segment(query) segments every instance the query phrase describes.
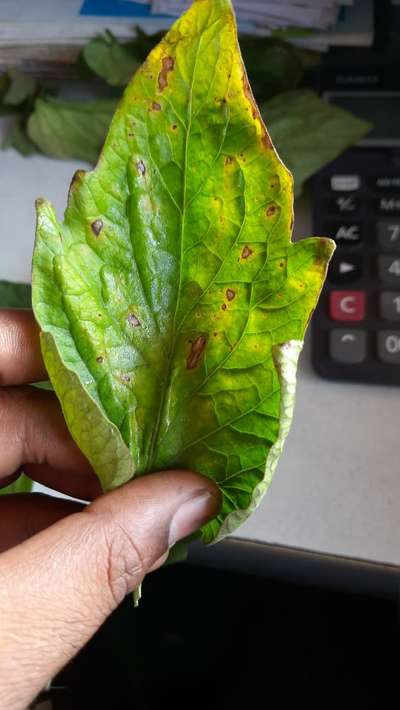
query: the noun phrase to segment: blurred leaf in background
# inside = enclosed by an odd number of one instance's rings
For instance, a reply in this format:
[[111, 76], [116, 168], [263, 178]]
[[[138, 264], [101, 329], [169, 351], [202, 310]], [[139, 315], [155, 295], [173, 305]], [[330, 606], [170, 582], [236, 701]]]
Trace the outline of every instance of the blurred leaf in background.
[[17, 308], [31, 308], [31, 286], [28, 284], [13, 283], [8, 281], [0, 280], [0, 307]]
[[18, 120], [14, 126], [13, 126], [3, 142], [2, 148], [5, 149], [11, 147], [17, 150], [22, 156], [27, 156], [38, 152], [38, 148], [28, 137], [23, 120]]
[[17, 106], [32, 98], [37, 90], [37, 82], [31, 75], [25, 74], [14, 69], [7, 72], [8, 85], [2, 97], [2, 101], [5, 105], [12, 106]]
[[104, 35], [96, 37], [90, 41], [82, 50], [81, 56], [84, 60], [91, 71], [103, 79], [112, 86], [125, 86], [140, 63], [128, 46], [119, 42], [111, 32], [107, 31]]
[[[136, 35], [128, 42], [122, 43], [110, 32], [94, 38], [82, 50], [76, 68], [79, 76], [92, 79], [96, 76], [101, 78], [102, 95], [99, 99], [82, 101], [68, 101], [53, 96], [33, 79], [12, 70], [0, 77], [0, 113], [18, 112], [17, 122], [10, 130], [3, 147], [12, 146], [25, 156], [37, 151], [58, 158], [73, 158], [91, 163], [96, 163], [120, 95], [131, 75], [161, 38], [162, 33], [150, 35], [136, 27]], [[263, 104], [264, 115], [273, 140], [282, 158], [295, 175], [295, 196], [301, 193], [305, 180], [365, 135], [370, 129], [370, 125], [349, 113], [323, 101], [313, 92], [302, 87], [307, 83], [310, 70], [314, 70], [320, 60], [319, 53], [298, 48], [275, 33], [271, 38], [242, 36], [240, 43], [252, 87], [258, 102]]]
[[289, 43], [279, 39], [246, 36], [241, 38], [240, 45], [253, 93], [257, 100], [264, 100], [272, 97], [279, 93], [296, 88], [301, 82], [304, 72], [304, 68], [301, 51]]
[[[0, 281], [0, 307], [8, 307], [31, 308], [31, 289], [30, 285], [13, 283], [6, 281]], [[15, 482], [4, 488], [0, 488], [0, 494], [25, 493], [30, 491], [32, 487], [32, 482], [25, 474], [21, 474]]]
[[349, 147], [357, 142], [371, 130], [371, 124], [336, 106], [321, 100], [313, 91], [304, 89], [281, 94], [270, 101], [263, 104], [261, 110], [273, 142], [282, 160], [294, 175], [295, 197], [301, 193], [305, 180], [315, 173]]
[[96, 161], [117, 104], [117, 100], [109, 99], [81, 102], [66, 101], [48, 97], [49, 98], [36, 100], [34, 111], [27, 122], [27, 135], [40, 151], [47, 155], [59, 158], [75, 158], [93, 163]]

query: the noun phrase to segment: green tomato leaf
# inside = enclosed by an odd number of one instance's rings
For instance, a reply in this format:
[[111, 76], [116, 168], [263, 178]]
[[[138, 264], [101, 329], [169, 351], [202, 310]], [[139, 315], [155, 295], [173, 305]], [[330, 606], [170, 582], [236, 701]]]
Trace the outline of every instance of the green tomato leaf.
[[59, 222], [50, 202], [37, 201], [37, 237], [33, 263], [33, 305], [42, 333], [43, 356], [72, 435], [99, 475], [105, 489], [110, 489], [137, 475], [174, 466], [196, 470], [218, 482], [224, 500], [219, 516], [201, 530], [205, 542], [216, 541], [239, 525], [255, 507], [270, 483], [289, 426], [293, 409], [296, 365], [305, 329], [318, 298], [333, 247], [331, 240], [311, 238], [292, 245], [290, 239], [293, 217], [292, 177], [276, 154], [251, 93], [238, 47], [235, 21], [229, 0], [197, 0], [153, 51], [131, 81], [116, 112], [96, 168], [90, 172], [79, 171], [73, 179], [63, 223]]
[[75, 158], [90, 162], [95, 162], [104, 140], [108, 127], [116, 106], [116, 100], [110, 99], [82, 102], [65, 101], [48, 97], [36, 99], [34, 111], [27, 121], [27, 135], [42, 153], [59, 158]]
[[83, 58], [90, 69], [112, 86], [122, 86], [126, 85], [133, 72], [135, 71], [139, 64], [137, 60], [125, 45], [121, 44], [110, 31], [101, 36], [97, 37], [93, 39], [83, 48], [82, 53]]
[[312, 90], [297, 90], [280, 95], [262, 105], [262, 115], [268, 126], [270, 134], [282, 158], [294, 175], [295, 197], [301, 193], [305, 180], [330, 162], [350, 146], [363, 138], [371, 129], [371, 124], [336, 106], [323, 101]]

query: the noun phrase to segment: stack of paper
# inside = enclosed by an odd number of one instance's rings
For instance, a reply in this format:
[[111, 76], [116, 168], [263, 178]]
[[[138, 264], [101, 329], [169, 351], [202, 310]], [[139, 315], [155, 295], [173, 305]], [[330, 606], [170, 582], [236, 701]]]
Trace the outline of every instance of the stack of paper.
[[[288, 30], [288, 39], [297, 44], [322, 51], [327, 49], [332, 45], [368, 46], [372, 44], [374, 35], [373, 10], [373, 0], [233, 0], [240, 26], [244, 22], [252, 25], [252, 33], [259, 35], [269, 35], [277, 31]], [[165, 13], [176, 16], [190, 5], [190, 0], [151, 0], [151, 13]]]
[[[268, 27], [280, 27], [293, 26], [305, 28], [312, 28], [325, 29], [335, 23], [338, 17], [340, 1], [330, 0], [298, 0], [285, 0], [281, 2], [277, 0], [234, 0], [234, 4], [239, 20], [250, 21]], [[182, 8], [190, 7], [190, 0], [153, 0], [151, 4], [152, 13], [179, 15]]]
[[[191, 4], [191, 0], [0, 0], [0, 66], [37, 61], [57, 61], [66, 62], [76, 57], [80, 47], [96, 34], [108, 29], [121, 39], [131, 38], [136, 24], [151, 33], [168, 28], [175, 17]], [[323, 50], [333, 44], [368, 45], [373, 42], [373, 0], [233, 0], [238, 19], [240, 32], [248, 34], [265, 35], [285, 32], [285, 37], [302, 46]]]

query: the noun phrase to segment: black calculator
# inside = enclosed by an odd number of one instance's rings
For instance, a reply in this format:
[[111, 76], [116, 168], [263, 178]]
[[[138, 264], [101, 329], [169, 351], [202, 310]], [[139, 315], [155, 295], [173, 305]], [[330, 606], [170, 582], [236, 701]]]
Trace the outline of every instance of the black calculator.
[[[312, 332], [312, 363], [318, 374], [327, 379], [383, 384], [400, 385], [400, 142], [394, 137], [376, 139], [373, 135], [358, 146], [347, 151], [321, 171], [313, 180], [313, 233], [319, 236], [329, 236], [335, 240], [337, 247], [330, 266], [326, 283], [313, 319]], [[400, 132], [400, 126], [396, 123], [392, 130]]]

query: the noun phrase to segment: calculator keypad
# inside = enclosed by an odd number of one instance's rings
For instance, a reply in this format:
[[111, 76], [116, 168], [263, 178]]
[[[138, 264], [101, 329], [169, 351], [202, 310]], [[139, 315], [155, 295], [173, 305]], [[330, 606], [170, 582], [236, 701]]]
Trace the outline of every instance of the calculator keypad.
[[355, 322], [363, 320], [365, 316], [365, 294], [360, 291], [330, 291], [330, 316], [333, 321], [346, 322]]
[[343, 215], [349, 215], [351, 216], [358, 213], [360, 208], [360, 200], [352, 194], [345, 193], [343, 194], [338, 194], [325, 200], [325, 206], [329, 213]]
[[383, 362], [400, 365], [400, 331], [382, 331], [378, 333], [378, 353], [380, 358]]
[[383, 250], [400, 251], [400, 221], [388, 220], [378, 221], [377, 228], [378, 244]]
[[400, 148], [359, 148], [349, 150], [320, 173], [313, 181], [314, 233], [331, 237], [335, 240], [337, 248], [329, 269], [327, 280], [313, 320], [312, 339], [313, 367], [326, 378], [390, 384], [400, 384]]
[[325, 223], [326, 231], [338, 246], [351, 248], [362, 243], [362, 236], [361, 223], [357, 221], [334, 221], [330, 220]]
[[364, 331], [358, 330], [353, 330], [333, 329], [330, 334], [330, 355], [335, 362], [343, 364], [358, 364], [364, 361], [366, 354], [366, 335]]
[[329, 271], [329, 281], [336, 285], [347, 285], [355, 282], [362, 278], [363, 272], [363, 263], [362, 256], [358, 254], [343, 254], [339, 253], [335, 254], [332, 260]]
[[380, 315], [383, 319], [391, 321], [400, 321], [400, 291], [393, 291], [389, 292], [385, 291], [380, 293]]
[[380, 255], [378, 258], [378, 273], [380, 281], [384, 284], [400, 284], [400, 256], [384, 255]]

